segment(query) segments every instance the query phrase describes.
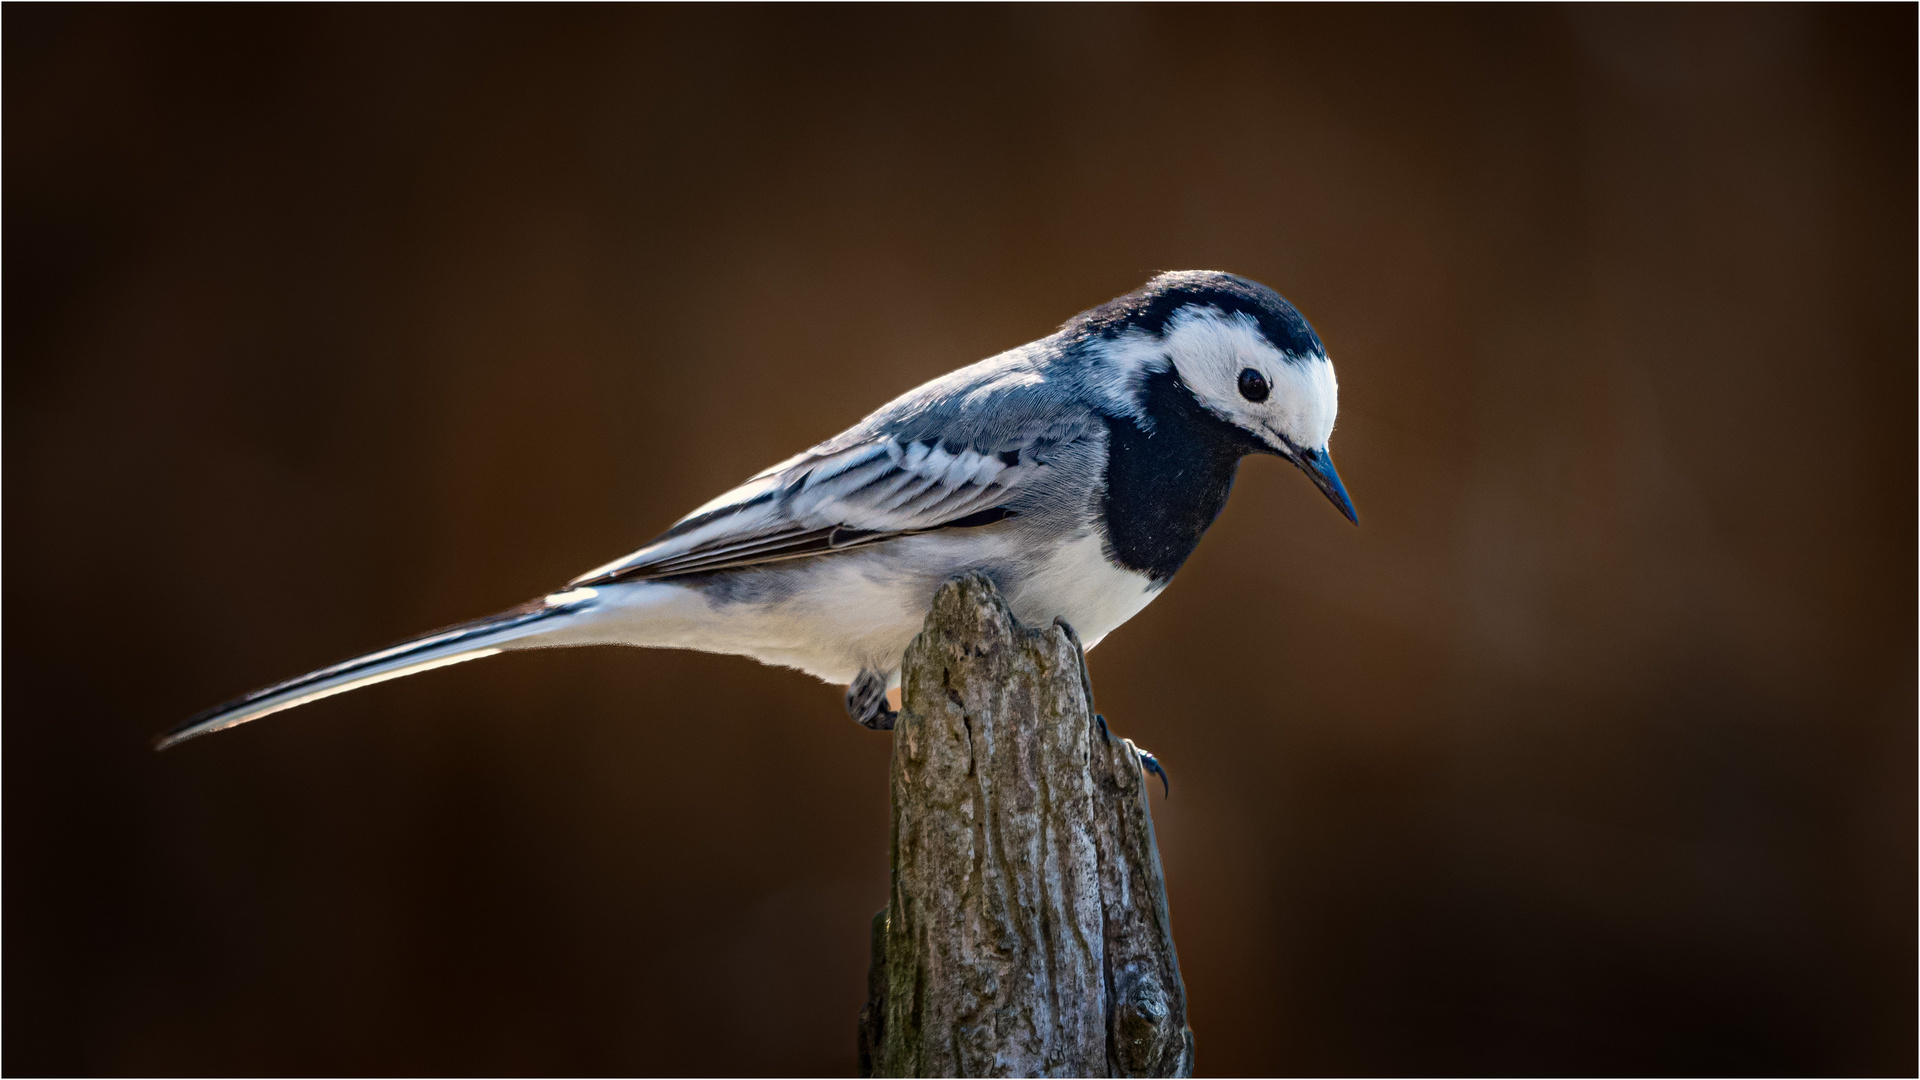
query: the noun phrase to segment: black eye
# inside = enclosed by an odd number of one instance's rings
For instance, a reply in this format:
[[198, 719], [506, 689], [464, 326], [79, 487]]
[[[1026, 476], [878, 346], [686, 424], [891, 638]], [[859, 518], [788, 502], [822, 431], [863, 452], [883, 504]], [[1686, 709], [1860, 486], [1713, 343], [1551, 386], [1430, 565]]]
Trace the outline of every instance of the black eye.
[[1238, 377], [1238, 389], [1242, 396], [1252, 402], [1262, 402], [1269, 396], [1270, 387], [1265, 377], [1259, 371], [1249, 368], [1241, 371]]

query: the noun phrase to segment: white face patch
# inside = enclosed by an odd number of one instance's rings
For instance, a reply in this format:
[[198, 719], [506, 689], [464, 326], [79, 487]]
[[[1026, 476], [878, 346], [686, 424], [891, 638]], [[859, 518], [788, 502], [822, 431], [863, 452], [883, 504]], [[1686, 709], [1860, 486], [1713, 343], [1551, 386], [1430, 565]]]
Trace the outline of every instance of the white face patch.
[[[1254, 320], [1243, 314], [1227, 315], [1210, 306], [1189, 306], [1173, 314], [1158, 344], [1182, 379], [1203, 405], [1223, 418], [1255, 434], [1278, 449], [1284, 448], [1276, 436], [1282, 436], [1300, 449], [1324, 450], [1333, 430], [1337, 411], [1337, 384], [1332, 365], [1323, 354], [1306, 357], [1287, 357], [1265, 340]], [[1240, 391], [1240, 374], [1249, 368], [1258, 373], [1271, 389], [1266, 399], [1250, 402]]]

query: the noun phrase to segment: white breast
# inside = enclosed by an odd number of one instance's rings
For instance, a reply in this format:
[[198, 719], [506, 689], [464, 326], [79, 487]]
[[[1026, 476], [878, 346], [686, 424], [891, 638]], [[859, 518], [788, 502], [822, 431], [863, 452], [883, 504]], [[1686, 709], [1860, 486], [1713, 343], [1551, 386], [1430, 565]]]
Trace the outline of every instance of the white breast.
[[1086, 649], [1094, 648], [1104, 637], [1143, 609], [1161, 590], [1147, 576], [1114, 565], [1103, 553], [1101, 538], [1091, 530], [1059, 546], [1049, 558], [1032, 568], [1023, 578], [1009, 583], [1008, 603], [1018, 619], [1030, 626], [1046, 626], [1055, 618], [1061, 618], [1074, 628]]

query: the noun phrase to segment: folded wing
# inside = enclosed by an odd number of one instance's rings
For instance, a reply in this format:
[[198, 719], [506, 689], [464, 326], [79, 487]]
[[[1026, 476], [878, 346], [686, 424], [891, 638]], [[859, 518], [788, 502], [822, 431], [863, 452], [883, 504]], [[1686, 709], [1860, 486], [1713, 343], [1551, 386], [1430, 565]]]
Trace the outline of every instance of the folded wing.
[[1081, 434], [1056, 425], [1003, 449], [983, 451], [880, 435], [845, 445], [830, 443], [775, 466], [695, 511], [645, 548], [574, 580], [577, 587], [675, 576], [810, 556], [930, 531], [983, 526], [1016, 514], [1009, 503], [1048, 468], [1052, 450]]

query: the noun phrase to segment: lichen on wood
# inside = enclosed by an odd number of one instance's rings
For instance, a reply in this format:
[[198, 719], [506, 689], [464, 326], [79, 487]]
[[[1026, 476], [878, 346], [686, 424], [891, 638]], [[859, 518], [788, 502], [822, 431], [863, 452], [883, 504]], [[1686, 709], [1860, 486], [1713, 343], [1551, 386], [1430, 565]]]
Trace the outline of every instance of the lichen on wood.
[[988, 578], [973, 573], [943, 585], [904, 659], [902, 708], [895, 727], [892, 766], [892, 888], [887, 909], [875, 917], [869, 999], [860, 1021], [860, 1072], [876, 1076], [1190, 1076], [1193, 1047], [1138, 748], [1111, 734], [1095, 712], [1081, 644], [1064, 623], [1034, 630], [1018, 624]]

